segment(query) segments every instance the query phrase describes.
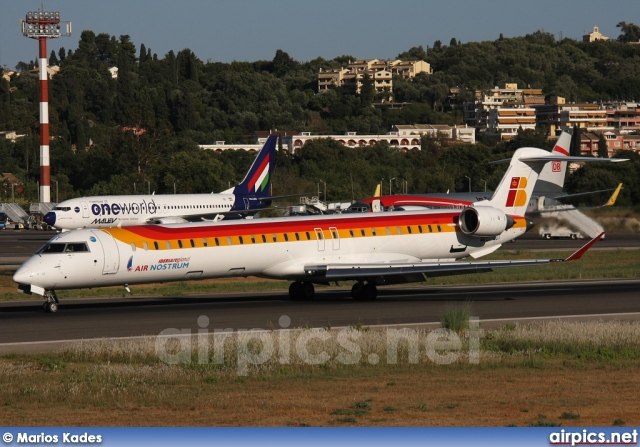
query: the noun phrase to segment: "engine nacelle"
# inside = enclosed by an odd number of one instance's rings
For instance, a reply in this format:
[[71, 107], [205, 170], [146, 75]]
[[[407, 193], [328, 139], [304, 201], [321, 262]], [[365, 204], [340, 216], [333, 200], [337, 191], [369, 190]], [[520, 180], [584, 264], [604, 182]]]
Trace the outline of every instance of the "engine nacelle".
[[467, 235], [480, 236], [497, 236], [514, 225], [514, 219], [507, 215], [502, 211], [493, 207], [483, 206], [476, 206], [464, 209], [459, 216], [459, 223], [461, 231]]

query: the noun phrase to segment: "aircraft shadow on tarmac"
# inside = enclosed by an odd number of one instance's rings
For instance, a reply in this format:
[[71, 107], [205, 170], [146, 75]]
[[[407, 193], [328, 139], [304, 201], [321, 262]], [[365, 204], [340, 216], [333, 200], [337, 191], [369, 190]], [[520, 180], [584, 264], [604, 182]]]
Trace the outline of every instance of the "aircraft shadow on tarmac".
[[[141, 307], [199, 305], [234, 305], [241, 304], [246, 307], [262, 303], [270, 303], [286, 301], [293, 305], [309, 306], [314, 305], [340, 304], [365, 306], [378, 303], [422, 301], [439, 302], [496, 301], [512, 300], [513, 290], [509, 290], [479, 295], [475, 293], [466, 291], [456, 291], [442, 287], [435, 288], [406, 288], [380, 289], [376, 301], [355, 301], [351, 298], [348, 290], [318, 290], [313, 300], [290, 300], [286, 292], [270, 292], [254, 296], [217, 296], [183, 297], [179, 296], [167, 297], [127, 297], [101, 298], [94, 300], [62, 299], [60, 305], [60, 311], [115, 309], [131, 309]], [[44, 312], [43, 301], [33, 300], [32, 302], [8, 303], [0, 306], [0, 314], [35, 312]]]

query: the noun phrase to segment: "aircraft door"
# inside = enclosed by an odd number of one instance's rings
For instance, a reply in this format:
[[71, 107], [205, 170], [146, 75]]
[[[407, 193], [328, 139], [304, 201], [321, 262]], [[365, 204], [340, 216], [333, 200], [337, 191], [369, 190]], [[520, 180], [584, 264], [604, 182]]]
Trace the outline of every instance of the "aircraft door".
[[340, 242], [339, 233], [336, 227], [330, 227], [329, 229], [332, 239], [332, 246], [333, 250], [339, 250], [340, 248]]
[[320, 228], [314, 228], [315, 233], [316, 233], [318, 244], [318, 251], [324, 251], [325, 249], [325, 242], [324, 233], [322, 229]]
[[92, 231], [92, 233], [100, 243], [103, 249], [104, 257], [103, 274], [114, 274], [118, 272], [119, 266], [119, 251], [115, 239], [110, 234], [106, 234], [100, 231]]
[[90, 217], [89, 212], [89, 207], [87, 202], [82, 201], [81, 204], [82, 217], [84, 218], [88, 218]]

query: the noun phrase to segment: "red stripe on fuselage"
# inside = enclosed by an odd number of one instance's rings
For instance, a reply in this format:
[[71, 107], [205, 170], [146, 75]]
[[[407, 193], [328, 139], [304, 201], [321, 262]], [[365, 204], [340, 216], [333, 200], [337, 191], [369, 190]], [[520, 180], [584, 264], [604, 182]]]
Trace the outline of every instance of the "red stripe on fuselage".
[[124, 227], [122, 228], [142, 237], [159, 240], [172, 239], [184, 239], [221, 236], [227, 236], [253, 234], [264, 234], [288, 232], [296, 232], [313, 231], [316, 227], [327, 231], [331, 226], [340, 229], [350, 229], [380, 227], [389, 227], [413, 225], [445, 225], [455, 223], [460, 213], [455, 211], [448, 213], [440, 213], [432, 216], [423, 214], [401, 216], [373, 216], [369, 218], [360, 217], [337, 219], [325, 219], [319, 220], [315, 218], [273, 222], [258, 222], [265, 219], [259, 219], [255, 222], [245, 224], [241, 223], [225, 224], [216, 223], [204, 226], [174, 227], [151, 225]]

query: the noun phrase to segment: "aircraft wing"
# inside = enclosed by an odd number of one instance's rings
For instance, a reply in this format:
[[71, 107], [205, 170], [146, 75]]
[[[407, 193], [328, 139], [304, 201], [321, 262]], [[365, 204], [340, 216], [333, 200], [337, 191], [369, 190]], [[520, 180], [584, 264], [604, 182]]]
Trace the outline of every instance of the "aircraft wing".
[[563, 259], [534, 259], [509, 261], [503, 260], [481, 261], [454, 261], [410, 263], [374, 263], [309, 265], [305, 266], [306, 275], [316, 279], [324, 279], [328, 282], [344, 280], [374, 280], [379, 284], [391, 284], [424, 280], [430, 277], [472, 273], [488, 272], [496, 268], [533, 266], [544, 265], [556, 262], [565, 262], [579, 259], [594, 244], [606, 234], [602, 232], [568, 257]]
[[[627, 161], [630, 159], [607, 158], [599, 158], [580, 156], [575, 156], [555, 155], [551, 154], [546, 156], [537, 156], [521, 157], [520, 160], [524, 162], [548, 162], [552, 161], [569, 162], [595, 162], [593, 161], [602, 162], [620, 162]], [[511, 161], [511, 159], [502, 159], [488, 162], [487, 164], [497, 164]]]
[[611, 189], [566, 195], [557, 197], [551, 197], [554, 201], [562, 202], [566, 199], [581, 196], [594, 194], [613, 190], [612, 194], [606, 202], [601, 205], [588, 207], [581, 207], [577, 208], [570, 204], [562, 204], [555, 206], [550, 206], [540, 209], [528, 212], [529, 215], [538, 215], [542, 213], [546, 213], [566, 211], [582, 210], [591, 209], [595, 209], [614, 205], [616, 201], [623, 184], [619, 183], [615, 190]]
[[610, 197], [605, 204], [600, 206], [612, 206], [616, 201], [620, 191], [622, 188], [622, 183], [619, 183], [617, 187], [608, 189], [579, 193], [563, 195], [562, 196], [552, 197], [551, 198], [558, 201], [562, 201], [566, 199], [570, 199], [576, 197], [590, 195], [605, 192], [614, 191]]

